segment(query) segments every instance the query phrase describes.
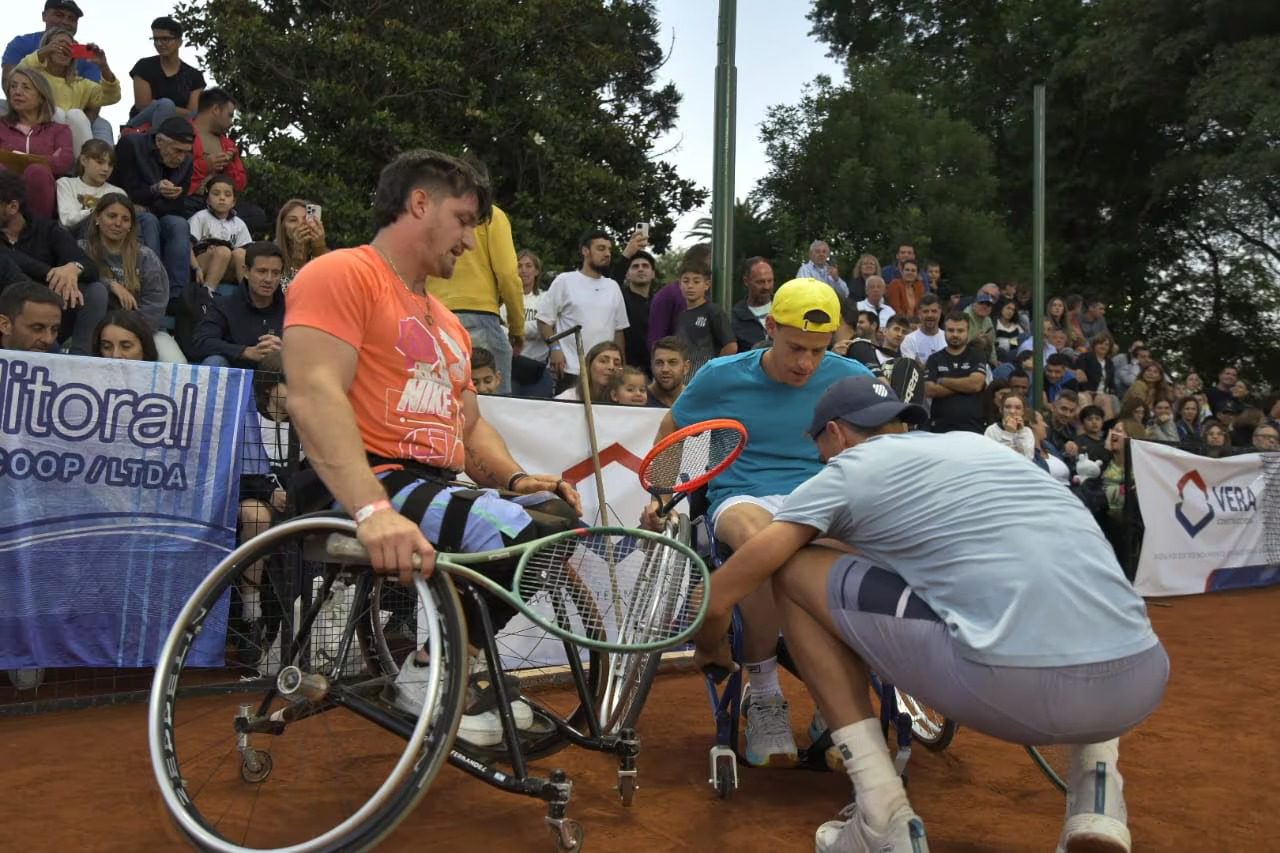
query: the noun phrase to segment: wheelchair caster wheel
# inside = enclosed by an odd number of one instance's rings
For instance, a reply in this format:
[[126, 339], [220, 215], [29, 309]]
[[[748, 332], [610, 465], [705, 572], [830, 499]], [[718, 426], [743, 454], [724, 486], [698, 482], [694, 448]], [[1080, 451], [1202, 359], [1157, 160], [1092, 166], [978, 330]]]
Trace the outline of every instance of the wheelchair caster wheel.
[[623, 807], [631, 807], [638, 787], [634, 770], [627, 775], [621, 775], [624, 771], [620, 771], [617, 788]]
[[576, 853], [582, 850], [585, 833], [581, 824], [574, 820], [564, 819], [559, 822], [559, 827], [554, 826], [550, 827], [555, 843], [556, 853]]
[[253, 784], [260, 783], [266, 780], [272, 771], [273, 763], [270, 753], [263, 751], [257, 751], [245, 757], [240, 766], [240, 774], [243, 781]]
[[710, 749], [711, 776], [708, 781], [715, 789], [720, 799], [727, 799], [738, 786], [738, 779], [736, 755], [732, 749], [727, 746], [718, 745]]

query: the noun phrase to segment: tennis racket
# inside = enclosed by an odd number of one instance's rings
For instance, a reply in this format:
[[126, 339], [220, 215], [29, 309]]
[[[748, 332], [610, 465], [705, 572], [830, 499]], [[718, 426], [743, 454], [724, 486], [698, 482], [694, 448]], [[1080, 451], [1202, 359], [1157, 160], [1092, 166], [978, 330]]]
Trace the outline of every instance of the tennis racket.
[[[608, 652], [631, 653], [656, 651], [685, 642], [701, 627], [708, 603], [705, 593], [709, 570], [693, 550], [659, 533], [620, 527], [596, 527], [570, 530], [506, 548], [468, 554], [438, 553], [435, 567], [475, 585], [501, 599], [549, 633], [577, 645]], [[349, 534], [331, 533], [324, 543], [328, 557], [367, 564], [367, 552], [355, 537], [355, 523], [351, 520]], [[484, 565], [514, 558], [518, 560], [510, 590], [483, 574]]]
[[665, 437], [652, 447], [640, 464], [638, 475], [644, 488], [660, 501], [671, 495], [659, 514], [666, 515], [683, 498], [715, 478], [733, 464], [746, 446], [747, 432], [743, 424], [733, 419], [710, 419], [679, 429]]

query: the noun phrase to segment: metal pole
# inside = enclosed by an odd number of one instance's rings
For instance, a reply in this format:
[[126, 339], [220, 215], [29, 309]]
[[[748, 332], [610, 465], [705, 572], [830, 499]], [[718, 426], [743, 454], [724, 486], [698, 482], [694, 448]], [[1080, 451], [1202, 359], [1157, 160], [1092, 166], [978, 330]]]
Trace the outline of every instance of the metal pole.
[[1032, 381], [1033, 407], [1042, 409], [1044, 381], [1044, 343], [1043, 316], [1046, 302], [1044, 276], [1045, 202], [1045, 114], [1046, 108], [1045, 85], [1039, 84], [1034, 87], [1033, 124], [1033, 246], [1032, 295], [1033, 373]]
[[600, 461], [598, 444], [593, 415], [589, 376], [590, 370], [584, 350], [579, 327], [573, 334], [578, 357], [579, 371], [579, 392], [583, 402], [595, 481], [601, 525], [609, 525], [605, 490]]
[[736, 116], [736, 22], [737, 0], [719, 0], [718, 55], [715, 76], [714, 172], [712, 194], [712, 273], [714, 301], [726, 312], [732, 303], [733, 285], [733, 228]]

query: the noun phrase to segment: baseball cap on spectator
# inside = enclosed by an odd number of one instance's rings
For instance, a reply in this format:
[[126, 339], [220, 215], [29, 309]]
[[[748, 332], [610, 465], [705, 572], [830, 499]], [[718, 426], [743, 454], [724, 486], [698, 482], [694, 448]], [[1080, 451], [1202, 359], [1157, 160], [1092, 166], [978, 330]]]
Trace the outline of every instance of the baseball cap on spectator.
[[982, 303], [991, 304], [995, 302], [995, 298], [990, 293], [984, 292], [980, 292], [975, 299], [975, 303]]
[[834, 289], [826, 283], [813, 278], [798, 278], [786, 282], [774, 292], [770, 314], [777, 324], [811, 332], [834, 333], [839, 327], [841, 312], [840, 300]]
[[1217, 407], [1215, 411], [1216, 414], [1239, 415], [1245, 410], [1243, 406], [1238, 400], [1231, 399], [1224, 402]]
[[77, 19], [83, 17], [83, 12], [77, 4], [71, 0], [47, 0], [44, 6], [44, 11], [56, 10], [67, 11], [75, 15]]
[[909, 424], [923, 424], [929, 417], [924, 407], [910, 403], [903, 403], [893, 389], [879, 380], [869, 376], [856, 376], [843, 378], [830, 386], [823, 394], [816, 405], [814, 417], [808, 432], [815, 441], [831, 420], [842, 420], [864, 429], [875, 429], [893, 420], [900, 420]]
[[189, 121], [180, 117], [172, 116], [164, 121], [156, 130], [156, 134], [161, 134], [177, 142], [190, 143], [194, 142], [194, 129]]

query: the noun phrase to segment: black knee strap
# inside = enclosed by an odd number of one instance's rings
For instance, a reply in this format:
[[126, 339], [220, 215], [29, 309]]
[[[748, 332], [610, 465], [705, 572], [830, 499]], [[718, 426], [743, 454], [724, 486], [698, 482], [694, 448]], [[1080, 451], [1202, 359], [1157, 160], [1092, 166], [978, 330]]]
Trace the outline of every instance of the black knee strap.
[[441, 523], [441, 528], [436, 545], [441, 552], [459, 552], [465, 532], [467, 519], [474, 503], [485, 493], [481, 490], [469, 489], [460, 489], [451, 493]]

